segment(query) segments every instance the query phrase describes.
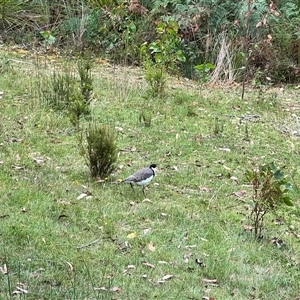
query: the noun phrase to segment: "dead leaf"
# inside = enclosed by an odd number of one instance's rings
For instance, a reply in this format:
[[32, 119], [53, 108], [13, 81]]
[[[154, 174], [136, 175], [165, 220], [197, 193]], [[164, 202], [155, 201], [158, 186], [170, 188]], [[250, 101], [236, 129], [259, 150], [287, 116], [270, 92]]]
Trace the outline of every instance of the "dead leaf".
[[82, 193], [75, 199], [80, 200], [84, 198], [89, 194], [86, 193]]
[[21, 210], [21, 212], [24, 212], [22, 213], [26, 212], [26, 208], [24, 206]]
[[234, 176], [231, 176], [230, 179], [231, 180], [235, 182], [239, 181], [238, 180], [238, 178]]
[[12, 168], [16, 170], [24, 170], [25, 168], [26, 167], [16, 165], [12, 165]]
[[266, 43], [270, 43], [272, 39], [272, 35], [268, 34], [267, 36]]
[[207, 192], [211, 192], [211, 189], [208, 187], [200, 187], [200, 191]]
[[136, 232], [133, 232], [127, 235], [128, 240], [129, 239], [132, 239], [136, 237], [137, 233], [136, 235]]
[[231, 149], [229, 148], [219, 148], [219, 150], [227, 152], [231, 152]]
[[135, 269], [135, 266], [133, 265], [129, 265], [128, 264], [127, 269]]
[[143, 261], [142, 264], [143, 265], [151, 268], [155, 268], [155, 266], [147, 262]]
[[25, 289], [18, 286], [16, 288], [17, 291], [14, 291], [13, 294], [16, 292], [18, 292], [15, 294], [23, 293], [24, 294], [28, 294], [28, 290]]
[[263, 24], [263, 22], [261, 21], [256, 24], [256, 28], [261, 27]]
[[147, 228], [143, 230], [143, 234], [145, 235], [149, 233], [150, 233], [151, 229], [152, 228]]
[[244, 225], [243, 228], [245, 231], [252, 231], [253, 230], [253, 226], [248, 225]]
[[150, 199], [146, 198], [141, 202], [145, 203], [143, 202], [152, 203], [152, 202]]
[[36, 157], [38, 158], [33, 158], [34, 162], [38, 164], [40, 164], [44, 163], [45, 160], [42, 158], [40, 158]]
[[190, 258], [191, 258], [192, 254], [190, 251], [189, 253], [187, 253], [183, 255], [183, 259], [185, 263], [188, 263]]
[[98, 183], [102, 183], [106, 181], [100, 178], [99, 177], [96, 181]]
[[156, 251], [155, 250], [155, 248], [152, 241], [150, 241], [150, 243], [148, 245], [148, 249], [152, 252]]
[[247, 193], [247, 191], [246, 190], [242, 190], [240, 191], [234, 192], [231, 194], [237, 197], [237, 198], [241, 198], [245, 196]]
[[73, 267], [71, 263], [67, 261], [65, 261], [66, 263], [69, 267], [71, 272], [73, 272]]
[[118, 292], [118, 293], [122, 291], [119, 287], [113, 287], [109, 290], [113, 292]]
[[116, 126], [115, 125], [115, 129], [120, 132], [123, 132], [124, 129], [122, 127]]
[[165, 281], [170, 279], [174, 276], [172, 275], [166, 274], [168, 275], [163, 276], [161, 279], [161, 281]]
[[0, 266], [0, 270], [4, 276], [5, 275], [8, 274], [7, 266], [5, 263], [2, 268], [2, 266]]
[[267, 18], [265, 16], [263, 20], [263, 25], [266, 25], [267, 23]]
[[98, 287], [100, 288], [95, 287], [94, 290], [97, 291], [107, 291], [107, 288], [103, 287]]
[[74, 204], [74, 203], [67, 201], [63, 200], [59, 200], [58, 203], [64, 205], [70, 205]]
[[158, 264], [168, 264], [168, 262], [164, 261], [158, 261]]
[[212, 279], [204, 278], [202, 279], [203, 283], [210, 285], [217, 286], [219, 286], [219, 284], [217, 280], [216, 279]]
[[135, 266], [133, 265], [129, 265], [123, 270], [122, 274], [123, 272], [123, 275], [131, 275], [131, 270], [135, 269]]

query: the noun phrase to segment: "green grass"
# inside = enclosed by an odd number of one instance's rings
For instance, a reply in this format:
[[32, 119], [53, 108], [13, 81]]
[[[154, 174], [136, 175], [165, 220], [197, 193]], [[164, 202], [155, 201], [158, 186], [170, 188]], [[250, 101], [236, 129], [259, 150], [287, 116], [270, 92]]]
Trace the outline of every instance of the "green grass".
[[[103, 183], [93, 181], [83, 159], [80, 155], [74, 130], [66, 114], [43, 107], [37, 98], [35, 66], [12, 61], [9, 69], [0, 76], [0, 85], [4, 95], [0, 102], [1, 131], [0, 152], [0, 267], [7, 266], [8, 274], [0, 274], [0, 299], [47, 299], [201, 299], [206, 296], [215, 299], [295, 299], [299, 296], [299, 235], [300, 215], [297, 185], [300, 175], [298, 136], [280, 133], [276, 128], [298, 128], [295, 117], [298, 113], [296, 91], [287, 87], [285, 93], [278, 92], [276, 105], [272, 104], [271, 92], [267, 91], [263, 100], [256, 90], [247, 89], [244, 102], [240, 100], [241, 88], [218, 88], [200, 87], [194, 83], [170, 79], [168, 95], [165, 99], [146, 99], [146, 87], [139, 70], [103, 68], [99, 66], [93, 71], [96, 100], [92, 104], [94, 120], [118, 128], [119, 168], [111, 178]], [[245, 178], [245, 170], [272, 161], [283, 168], [296, 189], [291, 198], [295, 204], [293, 208], [283, 207], [277, 210], [277, 215], [267, 216], [262, 240], [256, 242], [251, 233], [242, 228], [249, 224], [248, 218], [251, 200], [251, 188]], [[146, 190], [147, 200], [137, 186], [135, 195], [129, 185], [113, 183], [150, 163], [158, 163], [158, 174]], [[142, 112], [152, 116], [150, 127], [138, 121]], [[286, 244], [280, 248], [268, 242], [275, 237], [283, 239]], [[248, 193], [241, 201], [231, 193], [245, 189]], [[239, 119], [245, 114], [261, 116], [258, 121]], [[216, 279], [217, 286], [206, 283], [202, 279]], [[26, 289], [29, 293], [14, 294], [18, 287]], [[91, 197], [76, 199], [83, 192], [88, 192]], [[284, 219], [280, 226], [273, 221], [278, 218]], [[204, 263], [205, 267], [196, 263], [196, 258]], [[162, 278], [167, 275], [173, 276], [163, 282]], [[48, 65], [43, 63], [43, 69], [47, 70]]]

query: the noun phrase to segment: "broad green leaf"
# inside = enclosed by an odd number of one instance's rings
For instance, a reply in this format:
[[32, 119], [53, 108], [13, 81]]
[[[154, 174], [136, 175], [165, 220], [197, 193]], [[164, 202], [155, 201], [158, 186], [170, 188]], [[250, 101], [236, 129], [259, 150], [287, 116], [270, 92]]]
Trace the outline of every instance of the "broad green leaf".
[[289, 197], [283, 197], [282, 199], [284, 203], [288, 206], [293, 206], [293, 204], [290, 199]]
[[129, 28], [130, 32], [136, 32], [136, 25], [132, 22], [131, 22], [128, 28]]
[[203, 64], [198, 65], [194, 66], [195, 69], [201, 71], [205, 68], [205, 65]]
[[277, 170], [274, 174], [273, 177], [274, 175], [275, 180], [279, 180], [283, 178], [283, 172], [282, 174], [281, 170]]
[[55, 43], [56, 39], [54, 36], [50, 35], [47, 41], [47, 42], [51, 45]]
[[253, 171], [250, 170], [246, 170], [246, 177], [248, 181], [252, 181], [253, 179], [253, 175], [254, 177]]
[[285, 183], [285, 189], [291, 192], [294, 192], [294, 190], [291, 184], [287, 183], [286, 185]]
[[41, 36], [45, 39], [48, 39], [50, 35], [50, 32], [48, 31], [42, 31], [40, 32]]
[[161, 23], [158, 23], [157, 28], [157, 32], [159, 33], [163, 33], [165, 28], [165, 24], [163, 22], [159, 22]]
[[211, 63], [206, 63], [206, 65], [205, 63], [206, 67], [210, 69], [214, 69], [216, 67]]
[[177, 51], [176, 55], [177, 53], [177, 59], [182, 62], [185, 62], [186, 61], [186, 57], [184, 55], [181, 50]]

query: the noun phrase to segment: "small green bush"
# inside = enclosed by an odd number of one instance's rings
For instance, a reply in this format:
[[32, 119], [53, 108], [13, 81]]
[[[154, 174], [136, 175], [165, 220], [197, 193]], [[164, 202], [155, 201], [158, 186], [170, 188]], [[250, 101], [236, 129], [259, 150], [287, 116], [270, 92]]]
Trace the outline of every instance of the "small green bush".
[[91, 176], [95, 178], [97, 177], [104, 178], [110, 175], [114, 170], [116, 166], [117, 156], [117, 149], [116, 136], [108, 126], [104, 125], [90, 124], [87, 130], [86, 135], [87, 146], [86, 151], [83, 151], [86, 156], [88, 165], [91, 173]]
[[289, 193], [294, 190], [291, 185], [287, 180], [282, 171], [282, 170], [275, 166], [274, 163], [269, 163], [271, 164], [261, 165], [255, 169], [246, 171], [247, 180], [252, 184], [253, 190], [253, 205], [250, 214], [250, 220], [252, 221], [254, 228], [254, 233], [256, 239], [260, 238], [264, 223], [264, 218], [267, 213], [271, 211], [276, 212], [280, 206], [284, 204], [289, 206], [293, 206]]
[[149, 85], [150, 91], [153, 96], [164, 96], [165, 91], [167, 72], [178, 73], [179, 71], [178, 62], [185, 62], [186, 59], [180, 47], [181, 38], [179, 37], [178, 30], [178, 23], [173, 21], [168, 21], [167, 23], [161, 22], [158, 24], [156, 29], [157, 35], [157, 39], [149, 44], [147, 42], [143, 44], [140, 50], [145, 72], [145, 79]]
[[164, 65], [162, 64], [156, 64], [148, 60], [143, 63], [145, 75], [145, 79], [149, 86], [148, 92], [150, 96], [157, 97], [163, 97], [165, 94], [167, 75], [166, 69]]

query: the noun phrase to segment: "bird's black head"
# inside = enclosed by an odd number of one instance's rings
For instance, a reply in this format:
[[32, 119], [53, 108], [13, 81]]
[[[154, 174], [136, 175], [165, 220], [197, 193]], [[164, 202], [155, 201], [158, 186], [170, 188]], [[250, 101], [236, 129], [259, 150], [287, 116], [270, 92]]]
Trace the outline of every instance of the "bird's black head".
[[148, 167], [152, 169], [154, 168], [154, 169], [158, 166], [156, 164], [152, 164]]

